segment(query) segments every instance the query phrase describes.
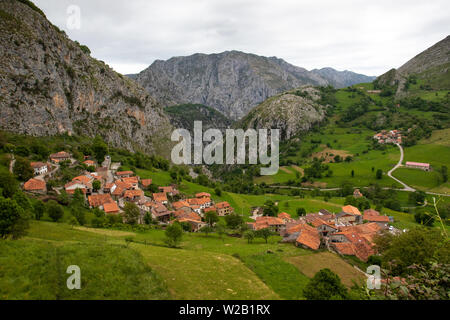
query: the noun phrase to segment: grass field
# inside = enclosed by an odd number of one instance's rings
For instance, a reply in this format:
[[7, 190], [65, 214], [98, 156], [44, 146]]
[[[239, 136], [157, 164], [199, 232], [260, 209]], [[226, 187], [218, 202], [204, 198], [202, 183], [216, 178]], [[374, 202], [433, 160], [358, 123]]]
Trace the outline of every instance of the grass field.
[[[290, 262], [290, 259], [316, 255], [311, 251], [299, 248], [291, 244], [279, 244], [280, 236], [270, 237], [267, 245], [263, 239], [256, 239], [249, 245], [245, 239], [230, 237], [220, 238], [216, 233], [206, 236], [202, 234], [185, 234], [180, 249], [172, 249], [164, 246], [164, 230], [154, 230], [143, 232], [127, 232], [79, 227], [75, 228], [61, 223], [40, 222], [32, 221], [28, 236], [19, 241], [0, 241], [0, 299], [193, 299], [197, 300], [214, 299], [303, 299], [302, 290], [309, 280], [305, 270]], [[79, 265], [82, 273], [82, 290], [69, 291], [64, 284], [68, 276], [65, 272], [68, 265]], [[127, 246], [124, 238], [132, 236], [135, 241]], [[323, 262], [318, 261], [315, 265], [319, 267]], [[348, 264], [349, 270], [357, 271]], [[322, 267], [327, 267], [328, 263], [324, 262]], [[345, 261], [341, 260], [341, 264], [348, 265]]]
[[294, 265], [308, 277], [312, 277], [319, 271], [324, 268], [328, 268], [339, 275], [343, 284], [350, 288], [355, 283], [360, 284], [367, 279], [361, 272], [356, 270], [355, 268], [344, 261], [336, 254], [329, 252], [320, 252], [314, 254], [287, 258], [287, 260]]

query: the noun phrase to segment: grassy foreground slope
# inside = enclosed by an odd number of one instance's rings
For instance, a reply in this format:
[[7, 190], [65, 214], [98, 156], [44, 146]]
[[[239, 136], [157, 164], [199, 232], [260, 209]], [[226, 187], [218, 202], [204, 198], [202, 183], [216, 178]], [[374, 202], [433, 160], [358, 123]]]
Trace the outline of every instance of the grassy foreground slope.
[[[180, 249], [172, 249], [164, 246], [164, 230], [153, 230], [142, 232], [128, 232], [113, 230], [78, 227], [73, 228], [67, 224], [33, 221], [27, 237], [17, 241], [0, 241], [0, 299], [193, 299], [197, 300], [210, 299], [304, 299], [301, 292], [310, 279], [290, 259], [310, 256], [314, 258], [314, 253], [288, 244], [279, 243], [280, 237], [276, 236], [270, 238], [267, 244], [261, 239], [256, 239], [249, 245], [245, 239], [230, 237], [221, 238], [216, 234], [185, 234]], [[78, 265], [81, 269], [82, 290], [67, 290], [66, 283], [68, 276], [65, 271], [69, 265]], [[332, 259], [316, 263], [317, 266], [334, 264], [336, 259], [347, 266], [346, 270], [354, 270], [353, 278], [357, 278], [359, 272], [336, 255], [331, 255]], [[127, 246], [124, 238], [133, 237], [133, 242]], [[349, 274], [339, 270], [338, 274], [344, 279]]]

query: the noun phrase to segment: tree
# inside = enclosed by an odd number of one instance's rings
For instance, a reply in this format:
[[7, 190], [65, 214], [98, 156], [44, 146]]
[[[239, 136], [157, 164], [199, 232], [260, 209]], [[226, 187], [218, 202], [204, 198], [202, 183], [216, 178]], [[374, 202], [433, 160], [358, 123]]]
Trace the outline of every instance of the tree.
[[19, 191], [20, 192], [16, 192], [13, 196], [12, 199], [16, 201], [16, 202], [27, 214], [31, 213], [31, 212], [33, 208], [30, 200], [23, 192]]
[[223, 236], [226, 232], [226, 225], [223, 221], [219, 221], [215, 226], [216, 230], [217, 233], [222, 240], [223, 242]]
[[450, 263], [450, 256], [448, 243], [445, 237], [439, 230], [431, 228], [418, 227], [392, 237], [389, 243], [385, 243], [382, 252], [379, 245], [380, 238], [378, 237], [374, 240], [381, 253], [384, 267], [391, 270], [393, 275], [403, 275], [408, 273], [408, 267], [414, 264], [427, 265], [432, 261], [439, 263]]
[[298, 216], [298, 217], [305, 216], [306, 214], [306, 209], [302, 207], [299, 208], [298, 207], [296, 211]]
[[92, 148], [93, 151], [96, 159], [97, 159], [98, 163], [100, 164], [104, 161], [105, 157], [108, 152], [108, 147], [100, 136], [96, 136], [93, 143]]
[[218, 221], [219, 221], [218, 215], [217, 215], [216, 211], [208, 211], [207, 213], [206, 211], [204, 218], [205, 216], [205, 222], [211, 227]]
[[15, 162], [13, 171], [16, 177], [21, 181], [26, 181], [30, 179], [34, 176], [34, 171], [30, 164], [30, 163], [26, 158], [18, 157], [17, 158]]
[[434, 215], [428, 212], [427, 213], [427, 209], [421, 208], [414, 210], [416, 211], [414, 217], [417, 223], [421, 224], [422, 225], [429, 226], [429, 227], [433, 226], [435, 220]]
[[92, 184], [93, 189], [96, 193], [101, 187], [101, 182], [99, 180], [95, 180]]
[[127, 224], [129, 224], [133, 225], [138, 223], [138, 220], [140, 215], [140, 211], [139, 206], [138, 208], [136, 204], [130, 202], [126, 202], [124, 208], [124, 216]]
[[258, 230], [255, 234], [256, 237], [263, 238], [265, 240], [266, 244], [268, 243], [268, 239], [272, 234], [272, 233], [269, 228], [265, 228]]
[[244, 222], [242, 217], [239, 215], [235, 213], [231, 214], [230, 214], [225, 217], [225, 221], [227, 226], [232, 229], [236, 229], [240, 227], [243, 223]]
[[409, 202], [414, 205], [423, 204], [426, 198], [426, 193], [422, 191], [418, 191], [414, 192], [410, 192], [408, 198], [409, 196]]
[[50, 218], [55, 222], [59, 221], [62, 217], [63, 217], [64, 213], [63, 207], [53, 200], [51, 200], [47, 202], [46, 209]]
[[70, 208], [71, 214], [72, 216], [76, 218], [79, 224], [83, 226], [86, 222], [85, 215], [85, 209], [83, 208], [76, 207], [72, 207]]
[[341, 282], [339, 276], [331, 271], [331, 270], [327, 268], [319, 271], [315, 275], [307, 284], [303, 291], [304, 296], [309, 300], [339, 300], [346, 299], [348, 294], [346, 288]]
[[248, 230], [244, 232], [244, 236], [247, 240], [249, 244], [254, 240], [255, 236], [255, 232], [252, 230]]
[[266, 216], [276, 216], [279, 210], [278, 206], [276, 206], [274, 202], [270, 200], [269, 200], [267, 201], [266, 201], [263, 207], [263, 215]]
[[183, 231], [181, 225], [177, 222], [172, 223], [174, 224], [169, 225], [166, 229], [165, 234], [166, 238], [165, 241], [168, 246], [174, 248], [178, 246], [182, 239]]
[[215, 191], [215, 193], [219, 198], [222, 194], [222, 190], [220, 188], [216, 188]]
[[444, 183], [448, 181], [448, 171], [447, 166], [444, 165], [443, 167], [442, 165], [441, 172], [443, 180]]
[[0, 238], [5, 239], [11, 236], [13, 239], [17, 239], [25, 235], [27, 230], [29, 226], [28, 221], [28, 217], [25, 212], [17, 203], [17, 202], [11, 199], [0, 198]]
[[149, 212], [145, 212], [147, 213], [144, 216], [144, 222], [146, 225], [150, 225], [151, 224], [153, 220], [151, 214]]
[[383, 175], [383, 173], [381, 169], [378, 169], [376, 172], [376, 179], [381, 180]]
[[213, 232], [212, 226], [211, 228], [209, 225], [205, 225], [207, 226], [202, 227], [199, 231], [203, 233], [205, 233], [206, 237], [207, 235], [208, 237], [209, 233]]
[[18, 189], [18, 182], [10, 172], [5, 170], [1, 170], [0, 173], [0, 187], [2, 191], [2, 195], [6, 198], [11, 198], [14, 194]]
[[353, 178], [355, 176], [355, 172], [353, 169], [351, 172], [351, 177]]
[[[79, 223], [76, 217], [72, 215], [69, 220], [69, 225], [71, 225], [73, 230], [74, 227], [79, 225]], [[92, 223], [94, 227], [98, 227], [98, 226], [94, 220], [95, 219], [96, 219], [95, 217], [92, 222]]]
[[40, 220], [43, 216], [45, 212], [45, 206], [43, 202], [39, 200], [37, 201], [36, 201], [34, 205], [33, 205], [35, 217], [36, 220]]

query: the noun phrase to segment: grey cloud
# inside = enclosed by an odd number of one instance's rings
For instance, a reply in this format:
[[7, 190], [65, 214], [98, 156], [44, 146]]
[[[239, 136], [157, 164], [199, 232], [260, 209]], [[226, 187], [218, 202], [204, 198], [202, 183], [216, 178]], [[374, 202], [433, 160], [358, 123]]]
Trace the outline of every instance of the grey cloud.
[[[267, 56], [276, 56], [296, 65], [310, 69], [329, 66], [341, 70], [345, 69], [372, 75], [378, 75], [394, 67], [398, 67], [416, 54], [444, 38], [450, 28], [450, 2], [445, 0], [427, 1], [412, 0], [367, 2], [363, 0], [338, 1], [330, 0], [284, 0], [280, 1], [258, 0], [170, 0], [160, 1], [130, 0], [126, 1], [100, 0], [35, 0], [36, 4], [43, 9], [49, 19], [60, 28], [66, 31], [71, 38], [89, 46], [94, 57], [103, 60], [122, 73], [132, 73], [140, 71], [157, 59], [167, 59], [173, 56], [188, 55], [199, 52], [211, 53], [234, 49]], [[82, 30], [66, 30], [66, 9], [72, 3], [81, 7], [82, 21]]]

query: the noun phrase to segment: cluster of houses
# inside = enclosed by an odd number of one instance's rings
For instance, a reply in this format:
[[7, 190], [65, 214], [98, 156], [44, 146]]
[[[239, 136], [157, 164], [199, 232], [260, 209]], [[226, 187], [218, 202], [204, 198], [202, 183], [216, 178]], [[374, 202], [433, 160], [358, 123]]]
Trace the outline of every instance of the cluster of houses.
[[390, 131], [384, 130], [383, 130], [372, 137], [379, 142], [377, 143], [384, 144], [392, 144], [390, 143], [398, 144], [402, 144], [402, 136], [400, 131], [398, 130], [392, 130]]
[[[88, 167], [94, 167], [95, 172], [85, 171], [82, 175], [75, 177], [63, 187], [67, 194], [73, 195], [77, 189], [84, 194], [91, 208], [98, 208], [102, 210], [108, 215], [118, 215], [123, 212], [126, 203], [135, 203], [140, 210], [140, 215], [137, 222], [143, 225], [145, 214], [150, 214], [152, 219], [162, 224], [167, 224], [175, 221], [184, 222], [191, 226], [191, 231], [197, 231], [206, 225], [204, 218], [206, 212], [214, 211], [220, 216], [225, 216], [235, 212], [228, 202], [214, 203], [209, 193], [201, 192], [191, 198], [183, 196], [174, 185], [159, 187], [157, 193], [145, 193], [152, 184], [152, 179], [142, 179], [132, 171], [114, 171], [106, 167], [96, 166], [95, 161], [85, 158], [84, 164]], [[32, 193], [43, 194], [47, 193], [45, 179], [40, 176], [31, 179], [24, 184], [24, 190]], [[47, 163], [31, 163], [36, 175], [43, 175], [51, 170], [51, 165]], [[65, 152], [59, 152], [50, 156], [50, 161], [56, 164], [71, 159], [71, 155]]]
[[[220, 216], [230, 215], [234, 211], [228, 202], [214, 203], [209, 193], [201, 192], [192, 197], [186, 197], [180, 193], [174, 185], [159, 187], [157, 193], [144, 192], [152, 185], [152, 179], [142, 179], [132, 171], [115, 171], [105, 167], [97, 167], [94, 161], [87, 159], [83, 163], [87, 166], [96, 168], [93, 172], [85, 171], [82, 175], [75, 177], [63, 187], [68, 194], [73, 194], [78, 189], [86, 196], [89, 206], [103, 210], [108, 215], [120, 215], [124, 210], [126, 203], [134, 203], [140, 210], [138, 223], [143, 224], [147, 213], [151, 215], [152, 219], [164, 225], [177, 221], [189, 225], [192, 232], [198, 231], [206, 225], [205, 214], [213, 210]], [[375, 253], [373, 246], [374, 237], [383, 230], [390, 229], [389, 223], [393, 221], [391, 217], [385, 216], [372, 209], [365, 210], [362, 214], [355, 206], [347, 205], [337, 214], [324, 210], [294, 219], [288, 213], [282, 212], [277, 217], [263, 216], [263, 208], [253, 208], [252, 222], [246, 223], [250, 229], [255, 231], [267, 228], [283, 236], [283, 242], [292, 242], [299, 246], [314, 250], [325, 248], [333, 250], [342, 255], [353, 255], [363, 261]], [[43, 179], [34, 178], [24, 183], [25, 191], [41, 193], [45, 192], [46, 184]], [[51, 167], [48, 163], [31, 163], [37, 176], [49, 171]], [[51, 156], [50, 160], [55, 163], [70, 159], [70, 155], [61, 152]], [[362, 196], [360, 190], [356, 189], [353, 196], [357, 198]]]
[[370, 209], [366, 210], [362, 213], [354, 206], [349, 205], [342, 207], [341, 212], [335, 214], [323, 209], [316, 213], [309, 214], [293, 220], [288, 213], [282, 212], [276, 217], [271, 217], [253, 214], [255, 221], [247, 224], [254, 231], [266, 228], [283, 236], [283, 242], [290, 242], [294, 243], [298, 246], [313, 250], [317, 250], [321, 248], [327, 248], [336, 252], [342, 255], [352, 255], [366, 262], [368, 258], [375, 253], [373, 240], [375, 236], [384, 230], [390, 229], [389, 223], [393, 221], [391, 217], [382, 215], [377, 211]]

